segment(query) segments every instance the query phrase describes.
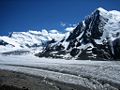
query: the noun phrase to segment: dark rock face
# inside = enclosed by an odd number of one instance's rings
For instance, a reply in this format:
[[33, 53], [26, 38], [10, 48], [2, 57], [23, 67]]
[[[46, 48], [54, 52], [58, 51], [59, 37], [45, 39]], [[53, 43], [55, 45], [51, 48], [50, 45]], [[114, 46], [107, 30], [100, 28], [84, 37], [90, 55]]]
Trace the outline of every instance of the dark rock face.
[[70, 55], [74, 57], [75, 56], [79, 53], [80, 50], [76, 48], [73, 48], [70, 53]]
[[118, 39], [114, 40], [113, 44], [114, 52], [114, 58], [116, 59], [120, 59], [120, 38], [116, 38]]
[[[98, 43], [94, 40], [101, 40], [101, 38], [103, 34], [104, 30], [104, 26], [108, 23], [108, 18], [103, 17], [105, 16], [100, 15], [100, 11], [99, 10], [95, 10], [92, 14], [92, 15], [87, 17], [84, 21], [80, 22], [78, 26], [71, 32], [69, 32], [69, 36], [65, 39], [65, 38], [61, 41], [55, 44], [56, 43], [53, 43], [49, 44], [47, 48], [42, 52], [42, 54], [45, 54], [45, 55], [42, 55], [43, 56], [47, 55], [46, 54], [46, 52], [49, 57], [51, 53], [53, 58], [53, 52], [58, 52], [56, 53], [54, 53], [54, 56], [61, 55], [63, 59], [66, 54], [69, 54], [68, 57], [74, 57], [76, 59], [94, 59], [107, 60], [116, 59], [120, 59], [120, 39], [116, 39], [115, 41], [111, 43], [107, 38], [105, 42], [104, 39], [101, 44]], [[66, 53], [58, 53], [62, 51]], [[40, 52], [37, 56], [41, 56]], [[67, 45], [63, 43], [68, 43]], [[112, 43], [113, 47], [111, 45]]]
[[0, 40], [0, 45], [4, 45], [2, 46], [8, 45], [8, 43], [3, 41], [4, 40]]
[[13, 45], [8, 43], [2, 40], [0, 40], [0, 45], [4, 46], [9, 45], [13, 47], [15, 46]]
[[103, 49], [94, 48], [93, 47], [92, 52], [98, 56], [95, 58], [100, 59], [111, 59], [111, 55], [108, 53], [110, 52], [108, 52]]
[[29, 90], [29, 89], [24, 87], [22, 88], [18, 88], [14, 86], [2, 85], [0, 85], [0, 90]]
[[29, 53], [30, 53], [30, 51], [24, 50], [14, 50], [16, 51], [12, 51], [0, 53], [3, 55], [23, 55]]

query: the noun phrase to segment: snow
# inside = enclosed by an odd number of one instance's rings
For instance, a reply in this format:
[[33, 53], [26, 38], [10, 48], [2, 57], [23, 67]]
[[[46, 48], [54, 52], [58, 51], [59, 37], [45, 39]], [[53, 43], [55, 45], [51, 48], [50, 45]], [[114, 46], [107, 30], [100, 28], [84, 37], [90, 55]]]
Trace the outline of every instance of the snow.
[[15, 46], [15, 47], [19, 47], [19, 45], [14, 39], [10, 39], [10, 38], [6, 36], [2, 36], [1, 35], [0, 40], [3, 40], [8, 43]]
[[65, 48], [65, 50], [68, 48], [69, 42], [65, 42], [65, 40], [62, 44]]
[[[1, 51], [0, 52], [10, 51], [20, 49], [29, 49], [33, 50], [35, 48], [39, 50], [40, 50], [39, 48], [44, 47], [42, 45], [46, 43], [46, 42], [51, 40], [54, 39], [57, 41], [58, 41], [62, 40], [65, 35], [61, 33], [56, 30], [51, 30], [51, 32], [49, 32], [45, 29], [41, 30], [43, 31], [34, 31], [30, 30], [27, 32], [14, 32], [9, 36], [11, 37], [5, 36], [0, 36], [0, 40], [2, 40], [8, 43], [9, 45], [4, 46], [0, 46]], [[40, 47], [38, 48], [39, 47], [31, 47], [35, 45], [37, 45]], [[56, 32], [58, 33], [55, 33]]]
[[6, 42], [10, 44], [5, 46], [1, 45], [0, 46], [0, 52], [2, 52], [14, 50], [21, 49], [20, 44], [16, 42], [17, 41], [6, 36], [2, 36], [1, 35], [0, 40], [4, 40], [2, 41]]
[[[108, 23], [107, 21], [105, 27], [104, 25], [104, 30], [105, 32], [109, 32], [110, 34], [114, 33], [115, 35], [115, 33], [120, 31], [120, 12], [115, 10], [109, 11], [106, 10], [100, 7], [101, 8], [96, 9], [100, 11], [101, 19], [103, 21], [102, 17], [103, 18], [104, 18], [108, 19]], [[113, 37], [113, 36], [112, 35], [112, 37]]]
[[[108, 41], [113, 42], [115, 39], [120, 37], [120, 33], [119, 35], [120, 31], [120, 12], [115, 10], [109, 11], [106, 10], [100, 7], [101, 8], [96, 9], [100, 11], [100, 15], [101, 23], [106, 23], [104, 27], [103, 25], [102, 29], [100, 25], [99, 28], [100, 29], [104, 30], [103, 31], [103, 34], [100, 39], [95, 39], [95, 42], [98, 44], [102, 44], [104, 40], [105, 41]], [[112, 49], [112, 44], [111, 47]]]
[[102, 44], [102, 40], [96, 39], [93, 40], [98, 44]]
[[[100, 11], [100, 15], [105, 16], [103, 17], [107, 17], [108, 13], [109, 12], [101, 7], [100, 7], [96, 9]], [[96, 10], [95, 9], [95, 11], [96, 11]]]
[[70, 36], [70, 32], [66, 32], [68, 33], [65, 33], [65, 40]]
[[61, 41], [65, 35], [61, 33], [49, 33], [49, 35], [51, 38], [56, 40], [57, 41]]
[[[120, 15], [119, 18], [116, 18], [116, 16], [115, 17], [113, 13], [111, 18], [109, 18], [109, 20], [108, 20], [107, 24], [104, 26], [104, 32], [103, 32], [103, 35], [101, 39], [103, 40], [103, 39], [105, 39], [105, 38], [110, 38], [112, 42], [114, 40], [117, 38], [117, 33], [120, 33]], [[116, 19], [115, 19], [116, 18]]]
[[113, 18], [117, 20], [120, 19], [120, 12], [115, 10], [111, 10], [113, 11], [109, 11], [109, 13], [111, 16], [114, 15]]
[[79, 39], [80, 38], [81, 38], [84, 33], [84, 30], [77, 38], [78, 41]]
[[[102, 45], [106, 43], [106, 44], [108, 43], [111, 47], [112, 53], [114, 56], [114, 52], [112, 42], [116, 39], [120, 37], [120, 12], [115, 10], [109, 11], [106, 10], [100, 7], [101, 8], [97, 8], [90, 16], [87, 16], [92, 19], [90, 20], [94, 20], [90, 22], [89, 27], [89, 28], [87, 31], [86, 29], [86, 25], [88, 23], [85, 23], [87, 19], [83, 20], [80, 24], [80, 28], [79, 26], [78, 27], [75, 32], [73, 35], [74, 36], [74, 40], [78, 39], [77, 40], [76, 42], [75, 40], [75, 46], [74, 46], [71, 48], [68, 50], [71, 51], [72, 49], [72, 48], [76, 48], [76, 47], [77, 41], [81, 43], [82, 44], [78, 47], [77, 48], [82, 49], [84, 50], [90, 46], [92, 48], [97, 46], [92, 46], [94, 45], [87, 43], [89, 44], [85, 44], [83, 40], [84, 37], [82, 37], [84, 33], [87, 37], [91, 37], [91, 35], [94, 36], [92, 32], [91, 33], [91, 29], [96, 27], [96, 25], [94, 26], [91, 24], [95, 22], [93, 21], [95, 20], [99, 20], [97, 19], [99, 18], [100, 20], [98, 28], [96, 31], [97, 34], [102, 36], [97, 37], [98, 39], [93, 38], [96, 43], [96, 44], [100, 44]], [[72, 37], [71, 33], [73, 33], [74, 28], [70, 27], [66, 28], [66, 30], [70, 32], [65, 33], [64, 41], [63, 42], [59, 42], [65, 47], [65, 51], [70, 43], [68, 43], [73, 41], [71, 40], [72, 41], [67, 41], [67, 40], [71, 34]], [[77, 35], [77, 36], [76, 38], [74, 34], [79, 32], [77, 30], [79, 30], [80, 29], [80, 31], [81, 31], [79, 35]], [[99, 17], [97, 17], [96, 18], [96, 14], [101, 14], [97, 16], [101, 16]], [[98, 12], [96, 13], [96, 11], [100, 11]], [[80, 50], [79, 55], [81, 52]], [[87, 32], [83, 32], [85, 31], [86, 30], [86, 31]], [[57, 42], [56, 46], [58, 44]], [[100, 31], [97, 31], [98, 30]]]
[[83, 27], [86, 27], [85, 21], [82, 21], [83, 25]]
[[101, 12], [107, 12], [107, 10], [103, 9], [105, 8], [100, 7], [96, 9], [99, 10]]
[[[98, 81], [102, 81], [105, 82], [109, 84], [112, 83], [115, 85], [120, 85], [120, 77], [119, 79], [120, 73], [120, 62], [118, 61], [113, 62], [111, 61], [101, 61], [79, 60], [81, 61], [75, 60], [70, 60], [58, 59], [40, 58], [31, 55], [19, 56], [1, 56], [0, 54], [0, 69], [15, 71], [29, 74], [37, 76], [41, 76], [47, 78], [51, 78], [49, 79], [55, 80], [66, 83], [73, 84], [77, 85], [86, 86], [85, 83], [87, 83], [88, 87], [94, 88], [93, 86], [97, 87], [103, 85]], [[92, 83], [96, 82], [99, 84], [94, 84]], [[94, 90], [96, 90], [95, 88]]]
[[[46, 45], [46, 42], [52, 40], [53, 38], [56, 42], [57, 40], [57, 44], [59, 43], [60, 44], [61, 42], [58, 42], [64, 39], [63, 43], [62, 43], [63, 47], [64, 45], [66, 50], [69, 44], [69, 42], [66, 42], [66, 41], [70, 35], [70, 34], [76, 26], [77, 25], [73, 26], [75, 25], [70, 25], [70, 27], [66, 27], [65, 31], [70, 31], [68, 32], [63, 33], [65, 34], [58, 32], [60, 31], [53, 29], [54, 30], [50, 30], [42, 29], [42, 31], [36, 31], [30, 30], [27, 32], [13, 32], [10, 37], [4, 36], [0, 36], [0, 40], [2, 40], [10, 44], [11, 45], [1, 46], [0, 47], [1, 51], [0, 52], [6, 51], [10, 51], [20, 49], [28, 49], [36, 51], [41, 50], [43, 46], [41, 45]], [[103, 22], [99, 28], [101, 31], [101, 33], [103, 29], [103, 34], [100, 39], [95, 39], [95, 42], [98, 44], [102, 44], [105, 40], [109, 39], [110, 42], [114, 41], [115, 39], [120, 37], [120, 12], [115, 10], [109, 11], [106, 10], [100, 7], [101, 8], [97, 8], [92, 14], [97, 10], [101, 11], [100, 12], [100, 16], [101, 22]], [[84, 31], [81, 31], [81, 33], [76, 39], [82, 42], [82, 38], [81, 40], [78, 39], [84, 34]], [[80, 30], [84, 30], [84, 29], [86, 25], [85, 26], [85, 21], [82, 21], [83, 25], [82, 29]], [[92, 32], [88, 32], [85, 34], [89, 36], [91, 33]], [[79, 46], [82, 48], [86, 48], [85, 45], [81, 45], [83, 46]], [[103, 24], [106, 23], [105, 26], [102, 26], [102, 24]], [[33, 47], [31, 46], [35, 46], [36, 45], [39, 47]], [[112, 44], [111, 47], [112, 49]]]
[[[13, 56], [6, 56], [0, 55], [0, 69], [8, 70], [25, 73], [37, 76], [48, 78], [62, 82], [79, 85], [86, 87], [87, 83], [88, 87], [93, 89], [91, 90], [97, 90], [93, 88], [99, 87], [103, 87], [102, 81], [103, 82], [112, 85], [119, 85], [120, 87], [120, 61], [101, 61], [81, 60], [74, 60], [74, 58], [71, 60], [60, 59], [40, 58], [36, 57], [31, 54], [27, 54], [29, 55]], [[4, 36], [0, 36], [0, 40], [2, 40], [10, 44], [5, 46], [1, 45], [0, 46], [0, 52], [10, 51], [14, 50], [23, 49], [27, 49], [29, 48], [25, 45], [27, 44], [30, 46], [35, 45], [33, 44], [41, 45], [46, 42], [50, 40], [54, 39], [59, 42], [53, 43], [53, 45], [58, 44], [62, 44], [58, 41], [61, 41], [64, 37], [64, 41], [62, 43], [66, 50], [69, 44], [70, 43], [66, 41], [69, 36], [70, 36], [70, 32], [66, 32], [64, 35], [56, 30], [52, 30], [48, 32], [45, 28], [41, 31], [34, 31], [30, 30], [27, 32], [13, 32], [11, 36], [11, 37]], [[112, 43], [116, 38], [120, 37], [120, 12], [114, 10], [112, 11], [107, 11], [102, 8], [98, 8], [97, 10], [100, 10], [101, 20], [104, 20], [104, 18], [108, 19], [108, 21], [102, 21], [106, 23], [104, 27], [103, 28], [103, 34], [100, 39], [95, 39], [96, 44], [102, 44], [104, 40], [108, 40], [111, 46], [112, 53], [114, 54], [112, 49], [113, 47]], [[83, 49], [83, 50], [89, 47], [93, 48], [93, 46], [91, 43], [85, 44], [82, 43], [78, 48]], [[38, 48], [34, 48], [30, 49], [35, 51], [33, 52], [38, 52], [43, 48], [41, 47]], [[84, 30], [77, 38], [78, 40], [84, 34]], [[71, 31], [75, 28], [72, 27], [70, 27], [65, 29]], [[62, 57], [70, 57], [69, 53]], [[83, 27], [85, 27], [85, 23], [83, 20]], [[95, 80], [96, 84], [93, 84]], [[81, 41], [79, 42], [82, 42], [82, 38]], [[104, 89], [99, 89], [102, 90]]]

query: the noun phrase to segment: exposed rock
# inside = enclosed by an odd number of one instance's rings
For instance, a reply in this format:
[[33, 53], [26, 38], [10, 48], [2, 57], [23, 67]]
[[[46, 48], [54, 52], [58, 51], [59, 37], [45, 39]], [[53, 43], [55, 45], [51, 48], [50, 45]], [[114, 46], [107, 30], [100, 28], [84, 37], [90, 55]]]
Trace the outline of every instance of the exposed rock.
[[[55, 55], [63, 55], [62, 58], [64, 58], [64, 56], [69, 55], [74, 58], [77, 59], [94, 59], [107, 60], [120, 59], [120, 39], [116, 39], [119, 37], [120, 37], [120, 17], [120, 12], [116, 11], [107, 11], [101, 8], [97, 8], [92, 14], [86, 18], [85, 19], [84, 21], [80, 22], [78, 26], [72, 31], [68, 33], [70, 35], [66, 35], [60, 42], [54, 43], [49, 44], [47, 48], [41, 53], [44, 53], [44, 55], [47, 51], [47, 53], [58, 52], [53, 54]], [[61, 51], [63, 51], [66, 53], [64, 54], [66, 55], [58, 53]], [[118, 13], [113, 13], [116, 12]]]

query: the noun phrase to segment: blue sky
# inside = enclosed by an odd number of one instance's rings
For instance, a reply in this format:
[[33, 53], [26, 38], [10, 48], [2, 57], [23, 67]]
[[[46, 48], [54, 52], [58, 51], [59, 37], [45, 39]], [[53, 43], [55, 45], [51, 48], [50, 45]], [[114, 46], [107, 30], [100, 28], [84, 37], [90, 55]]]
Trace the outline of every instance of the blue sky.
[[[0, 35], [6, 35], [11, 32], [16, 31], [16, 32], [20, 31], [37, 30], [45, 29], [49, 30], [52, 29], [56, 29], [63, 32], [66, 27], [69, 27], [69, 24], [74, 24], [78, 23], [82, 20], [83, 20], [85, 16], [89, 15], [92, 11], [99, 7], [102, 7], [108, 10], [110, 10], [115, 9], [120, 11], [120, 0], [0, 0]], [[66, 24], [66, 26], [62, 26], [61, 24]]]

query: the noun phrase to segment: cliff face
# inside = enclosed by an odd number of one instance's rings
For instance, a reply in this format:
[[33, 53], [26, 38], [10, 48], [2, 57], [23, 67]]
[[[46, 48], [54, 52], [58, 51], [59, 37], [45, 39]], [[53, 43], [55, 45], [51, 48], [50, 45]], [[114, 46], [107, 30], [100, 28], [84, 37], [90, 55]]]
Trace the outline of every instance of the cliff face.
[[114, 10], [112, 11], [107, 11], [102, 8], [98, 8], [90, 15], [81, 22], [79, 24], [75, 29], [71, 32], [66, 33], [65, 37], [60, 41], [55, 43], [51, 43], [47, 45], [47, 46], [43, 51], [42, 53], [36, 54], [36, 55], [41, 57], [41, 56], [57, 58], [67, 58], [84, 59], [104, 59], [102, 60], [109, 59], [120, 59], [120, 55], [119, 57], [120, 51], [120, 12]]

